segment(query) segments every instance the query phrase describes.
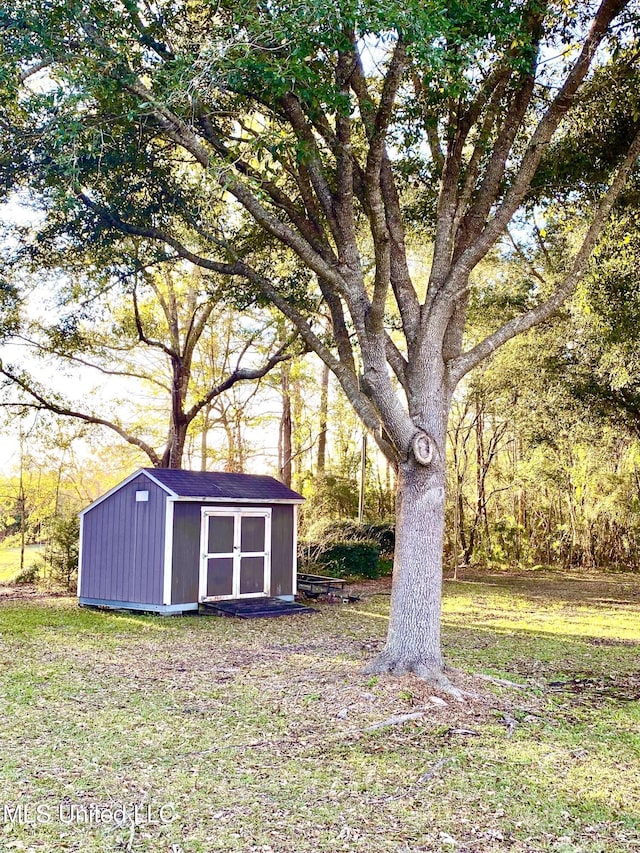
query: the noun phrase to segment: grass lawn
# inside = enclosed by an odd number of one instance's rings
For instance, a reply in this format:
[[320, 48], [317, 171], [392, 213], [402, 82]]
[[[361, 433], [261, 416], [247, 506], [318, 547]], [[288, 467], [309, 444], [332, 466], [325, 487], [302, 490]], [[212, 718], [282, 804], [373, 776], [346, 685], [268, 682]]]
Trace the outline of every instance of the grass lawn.
[[[0, 583], [5, 583], [11, 581], [18, 575], [20, 568], [20, 548], [0, 548]], [[25, 568], [30, 567], [42, 553], [43, 546], [39, 545], [30, 545], [25, 547]]]
[[[389, 597], [371, 596], [354, 605], [321, 605], [318, 614], [273, 620], [240, 621], [214, 618], [169, 618], [100, 613], [78, 609], [71, 598], [0, 598], [0, 851], [99, 851], [297, 853], [449, 851], [472, 853], [555, 851], [559, 853], [616, 853], [640, 849], [640, 662], [640, 577], [529, 573], [476, 576], [445, 584], [444, 635], [447, 660], [463, 672], [458, 681], [479, 695], [462, 703], [435, 693], [417, 678], [369, 678], [361, 674], [362, 663], [383, 643]], [[117, 821], [121, 805], [138, 807], [138, 820]], [[414, 715], [401, 723], [369, 728], [398, 715]], [[522, 685], [522, 689], [496, 684], [497, 678]]]

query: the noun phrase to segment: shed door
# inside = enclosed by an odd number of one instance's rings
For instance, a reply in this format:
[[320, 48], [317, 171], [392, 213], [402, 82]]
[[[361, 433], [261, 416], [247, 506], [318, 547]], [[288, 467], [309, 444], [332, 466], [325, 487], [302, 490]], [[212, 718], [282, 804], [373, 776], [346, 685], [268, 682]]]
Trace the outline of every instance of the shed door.
[[268, 596], [270, 592], [270, 546], [271, 510], [246, 508], [241, 510], [217, 510], [204, 509], [202, 519], [202, 558], [200, 574], [199, 600], [216, 600], [236, 598]]

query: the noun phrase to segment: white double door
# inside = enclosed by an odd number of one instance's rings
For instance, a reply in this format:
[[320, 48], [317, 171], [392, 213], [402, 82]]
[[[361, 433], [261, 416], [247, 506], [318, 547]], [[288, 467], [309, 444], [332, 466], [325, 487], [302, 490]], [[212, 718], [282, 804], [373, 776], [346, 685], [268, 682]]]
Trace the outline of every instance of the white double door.
[[199, 595], [201, 601], [270, 596], [270, 566], [271, 510], [258, 508], [236, 509], [203, 509], [202, 514]]

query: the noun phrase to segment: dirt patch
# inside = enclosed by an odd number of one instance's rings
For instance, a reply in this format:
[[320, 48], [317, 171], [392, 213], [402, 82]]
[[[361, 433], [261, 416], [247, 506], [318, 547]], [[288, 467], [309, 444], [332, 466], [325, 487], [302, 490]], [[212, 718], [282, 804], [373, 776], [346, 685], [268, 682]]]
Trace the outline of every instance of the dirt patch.
[[364, 580], [347, 585], [346, 592], [351, 595], [357, 595], [364, 599], [380, 596], [389, 596], [391, 592], [392, 579], [390, 575], [374, 580]]
[[5, 585], [0, 585], [0, 605], [5, 601], [46, 599], [54, 597], [60, 597], [69, 596], [68, 592], [45, 590], [34, 584], [7, 584]]
[[592, 637], [587, 640], [592, 646], [615, 647], [621, 646], [628, 647], [633, 647], [640, 646], [640, 642], [636, 640], [624, 639], [615, 639], [603, 637]]

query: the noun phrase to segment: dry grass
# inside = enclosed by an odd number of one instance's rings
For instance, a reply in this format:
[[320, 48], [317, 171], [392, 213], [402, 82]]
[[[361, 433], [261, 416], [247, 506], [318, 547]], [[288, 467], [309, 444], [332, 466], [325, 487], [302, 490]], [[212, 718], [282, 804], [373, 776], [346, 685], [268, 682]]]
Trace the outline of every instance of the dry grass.
[[[636, 771], [640, 741], [638, 644], [640, 583], [634, 577], [519, 574], [468, 577], [445, 585], [445, 646], [450, 662], [467, 674], [458, 678], [481, 695], [462, 704], [435, 694], [418, 678], [366, 678], [361, 665], [383, 641], [388, 605], [384, 581], [367, 585], [364, 599], [356, 605], [323, 604], [317, 614], [275, 620], [177, 619], [82, 611], [68, 598], [0, 598], [0, 712], [6, 722], [0, 735], [0, 803], [41, 805], [50, 822], [5, 820], [0, 827], [0, 850], [93, 851], [233, 851], [288, 853], [355, 851], [412, 851], [610, 853], [637, 849], [640, 784]], [[152, 824], [141, 811], [138, 824], [67, 822], [71, 806], [122, 804], [146, 804], [157, 821], [159, 806], [171, 802], [175, 821]], [[524, 690], [502, 687], [474, 676], [479, 672], [522, 684]], [[406, 721], [368, 731], [383, 720], [407, 715]]]

